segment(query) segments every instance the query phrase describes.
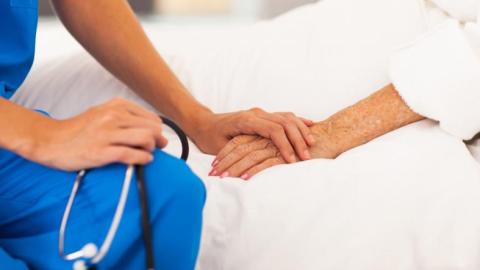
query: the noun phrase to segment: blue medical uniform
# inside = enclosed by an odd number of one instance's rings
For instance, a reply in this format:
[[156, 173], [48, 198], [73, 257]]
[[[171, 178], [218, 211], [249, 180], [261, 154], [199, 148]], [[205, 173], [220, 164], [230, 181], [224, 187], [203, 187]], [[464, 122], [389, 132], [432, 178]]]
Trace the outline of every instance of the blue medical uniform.
[[[53, 169], [28, 161], [8, 151], [0, 149], [0, 269], [13, 270], [35, 269], [56, 270], [72, 269], [72, 262], [64, 261], [58, 254], [58, 233], [61, 220], [76, 174]], [[157, 149], [154, 153], [154, 161], [144, 169], [147, 185], [156, 264], [157, 269], [174, 270], [190, 270], [194, 269], [199, 246], [205, 191], [204, 185], [181, 160], [176, 159]], [[103, 168], [90, 171], [85, 177], [72, 210], [66, 237], [66, 253], [81, 249], [85, 244], [92, 242], [101, 246], [115, 211], [123, 182], [126, 166], [117, 163]], [[29, 70], [33, 60], [35, 36], [37, 21], [37, 0], [0, 0], [0, 98], [9, 98], [23, 81]], [[140, 205], [135, 181], [133, 181], [124, 215], [110, 251], [96, 269], [145, 269], [145, 253], [142, 237]]]

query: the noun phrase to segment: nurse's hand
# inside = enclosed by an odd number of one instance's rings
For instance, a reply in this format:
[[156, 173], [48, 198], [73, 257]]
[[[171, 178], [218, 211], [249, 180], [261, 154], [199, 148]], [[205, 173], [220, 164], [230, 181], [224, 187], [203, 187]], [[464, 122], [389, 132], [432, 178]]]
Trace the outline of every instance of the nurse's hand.
[[271, 141], [278, 149], [280, 154], [287, 162], [292, 163], [301, 160], [307, 160], [311, 158], [308, 148], [315, 144], [315, 140], [309, 128], [314, 122], [297, 116], [292, 113], [269, 113], [257, 108], [233, 113], [209, 115], [198, 124], [192, 125], [184, 125], [188, 134], [202, 151], [209, 154], [217, 154], [233, 138], [239, 135], [258, 135]]
[[[249, 180], [253, 176], [266, 169], [286, 163], [285, 159], [281, 155], [279, 149], [275, 146], [271, 140], [256, 136], [246, 136], [244, 135], [233, 138], [220, 152], [217, 156], [218, 163], [213, 166], [210, 176], [231, 177], [239, 177], [245, 180]], [[329, 125], [328, 122], [320, 122], [310, 128], [313, 135], [317, 143], [316, 143], [309, 148], [310, 155], [315, 159], [333, 159], [340, 154], [337, 143], [328, 132], [325, 131]]]
[[138, 164], [146, 164], [152, 161], [153, 157], [152, 152], [156, 147], [162, 148], [166, 146], [167, 141], [162, 135], [161, 120], [157, 115], [123, 99], [115, 99], [102, 105], [92, 108], [76, 117], [61, 121], [53, 121], [43, 130], [39, 131], [33, 148], [31, 159], [45, 165], [67, 171], [71, 171], [103, 166], [111, 163]]

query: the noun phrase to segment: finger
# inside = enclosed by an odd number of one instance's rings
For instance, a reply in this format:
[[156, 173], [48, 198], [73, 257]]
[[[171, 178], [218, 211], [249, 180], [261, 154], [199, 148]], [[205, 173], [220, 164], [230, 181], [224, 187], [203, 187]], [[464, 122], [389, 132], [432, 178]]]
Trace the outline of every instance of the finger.
[[285, 164], [285, 160], [284, 160], [280, 157], [274, 157], [276, 158], [271, 158], [264, 161], [262, 163], [251, 168], [240, 177], [245, 180], [249, 180], [255, 175], [262, 171], [277, 165]]
[[130, 113], [137, 116], [147, 118], [151, 120], [155, 121], [158, 123], [162, 123], [162, 121], [160, 117], [156, 114], [140, 106], [133, 102], [121, 98], [117, 98], [111, 101], [111, 103], [115, 106], [117, 106], [125, 109]]
[[239, 177], [244, 176], [244, 173], [253, 167], [260, 164], [266, 160], [272, 158], [277, 157], [279, 154], [276, 148], [273, 146], [265, 149], [259, 150], [254, 151], [248, 154], [243, 158], [234, 164], [226, 170], [227, 174], [226, 177]]
[[106, 164], [116, 162], [122, 163], [128, 165], [145, 165], [149, 163], [153, 160], [153, 153], [139, 149], [129, 147], [121, 146], [111, 146], [104, 153], [106, 161]]
[[309, 127], [313, 126], [315, 123], [314, 121], [303, 117], [296, 116], [294, 113], [290, 112], [279, 112], [279, 114], [281, 114], [285, 116], [294, 117], [300, 119], [303, 123]]
[[265, 133], [267, 138], [270, 138], [275, 145], [279, 150], [283, 158], [290, 163], [294, 163], [298, 161], [296, 157], [295, 152], [282, 126], [266, 121], [269, 123], [264, 124], [263, 128], [267, 129]]
[[241, 135], [235, 137], [227, 143], [227, 144], [218, 154], [212, 165], [213, 166], [217, 165], [219, 161], [223, 159], [230, 153], [239, 145], [248, 143], [258, 139], [258, 137], [257, 136], [247, 135]]
[[227, 169], [250, 153], [257, 150], [264, 149], [268, 146], [269, 142], [267, 139], [258, 139], [252, 142], [239, 145], [237, 147], [221, 160], [219, 160], [218, 164], [214, 167], [211, 173], [212, 176], [221, 175], [219, 176], [226, 177], [226, 169]]
[[123, 120], [118, 122], [118, 127], [125, 129], [145, 129], [150, 131], [155, 139], [156, 146], [160, 148], [164, 148], [168, 144], [168, 140], [163, 136], [161, 122], [155, 121], [145, 118], [134, 115], [126, 115], [121, 119]]
[[301, 133], [296, 121], [292, 120], [292, 118], [288, 118], [281, 114], [270, 114], [266, 113], [258, 116], [265, 119], [276, 123], [282, 126], [287, 136], [289, 143], [294, 146], [295, 151], [299, 157], [303, 160], [307, 160], [311, 158], [308, 149], [306, 142]]
[[262, 118], [256, 115], [245, 118], [245, 120], [240, 122], [240, 130], [245, 133], [253, 135], [257, 134], [265, 138], [271, 139], [280, 151], [285, 160], [291, 163], [293, 163], [297, 161], [294, 149], [288, 139], [282, 126], [276, 123]]
[[291, 121], [295, 122], [298, 128], [302, 135], [302, 136], [308, 144], [310, 146], [314, 146], [316, 142], [316, 141], [308, 125], [306, 125], [304, 121], [303, 121], [299, 118], [295, 116], [286, 116], [288, 117], [292, 120]]
[[155, 149], [156, 145], [156, 139], [150, 130], [138, 128], [133, 128], [129, 129], [125, 129], [116, 131], [111, 134], [108, 139], [110, 145], [119, 145], [142, 149], [151, 152]]
[[309, 127], [312, 127], [315, 123], [314, 121], [301, 117], [298, 117], [303, 123]]

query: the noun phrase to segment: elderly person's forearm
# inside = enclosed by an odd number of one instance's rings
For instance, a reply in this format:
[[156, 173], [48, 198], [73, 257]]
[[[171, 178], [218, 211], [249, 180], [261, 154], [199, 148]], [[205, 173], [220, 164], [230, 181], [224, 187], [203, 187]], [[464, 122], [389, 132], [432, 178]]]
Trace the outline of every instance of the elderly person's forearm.
[[325, 120], [315, 125], [312, 130], [317, 140], [317, 145], [311, 149], [313, 157], [324, 158], [334, 158], [343, 153], [351, 149], [366, 143], [376, 138], [394, 130], [414, 122], [420, 121], [425, 118], [411, 110], [406, 104], [393, 85], [390, 84], [361, 101], [337, 113]]
[[[337, 113], [325, 120], [310, 127], [316, 141], [315, 145], [310, 148], [312, 158], [333, 159], [347, 151], [370, 141], [389, 132], [425, 118], [410, 109], [392, 85], [388, 85], [365, 99]], [[212, 169], [211, 175], [240, 177], [246, 180], [261, 171], [286, 162], [278, 153], [278, 149], [268, 140], [260, 137], [237, 136], [216, 156], [219, 161]]]

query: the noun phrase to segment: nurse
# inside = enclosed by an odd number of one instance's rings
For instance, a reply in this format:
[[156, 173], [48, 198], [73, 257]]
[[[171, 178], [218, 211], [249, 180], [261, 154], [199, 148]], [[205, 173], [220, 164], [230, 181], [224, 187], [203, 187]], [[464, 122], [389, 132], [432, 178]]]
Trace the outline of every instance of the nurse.
[[[58, 254], [58, 232], [60, 222], [77, 170], [90, 169], [83, 183], [71, 214], [66, 239], [66, 254], [80, 249], [87, 243], [94, 242], [99, 246], [103, 241], [115, 209], [123, 180], [126, 164], [145, 164], [154, 242], [155, 260], [159, 269], [185, 270], [194, 268], [199, 245], [205, 190], [203, 184], [182, 161], [173, 158], [157, 149], [166, 146], [167, 140], [162, 136], [161, 122], [155, 114], [125, 100], [117, 99], [95, 107], [71, 119], [56, 121], [42, 113], [25, 109], [8, 101], [26, 77], [33, 62], [37, 21], [37, 2], [33, 0], [0, 0], [0, 269], [71, 269], [73, 263], [62, 260]], [[307, 146], [309, 134], [306, 122], [293, 117], [287, 119], [278, 114], [269, 114], [258, 109], [230, 114], [215, 114], [194, 99], [173, 74], [155, 50], [142, 30], [126, 1], [92, 1], [54, 0], [53, 3], [60, 18], [73, 35], [96, 59], [118, 78], [147, 100], [157, 109], [178, 123], [203, 151], [214, 154], [232, 137], [239, 134], [259, 134], [273, 139], [287, 161], [295, 162], [295, 153], [303, 159], [309, 159], [303, 153]], [[105, 259], [98, 265], [98, 269], [145, 269], [145, 252], [143, 248], [137, 192], [130, 192], [125, 213], [111, 248]]]
[[[158, 269], [193, 269], [198, 251], [205, 193], [203, 184], [182, 161], [173, 158], [155, 148], [165, 146], [166, 140], [161, 136], [160, 121], [154, 114], [124, 100], [114, 100], [104, 105], [96, 107], [74, 119], [59, 122], [48, 118], [40, 113], [24, 109], [7, 101], [26, 76], [33, 59], [35, 34], [37, 19], [36, 2], [26, 0], [1, 0], [0, 5], [0, 95], [0, 172], [0, 269], [72, 269], [72, 262], [65, 261], [59, 256], [57, 247], [59, 224], [69, 191], [75, 177], [74, 170], [104, 166], [91, 172], [85, 179], [72, 213], [72, 219], [67, 232], [66, 252], [77, 251], [89, 241], [101, 246], [108, 229], [119, 197], [125, 166], [118, 163], [146, 165], [146, 178], [148, 182], [155, 257]], [[131, 192], [123, 218], [111, 249], [104, 260], [98, 265], [98, 269], [145, 269], [145, 252], [143, 248], [139, 211], [139, 200], [135, 192]]]

